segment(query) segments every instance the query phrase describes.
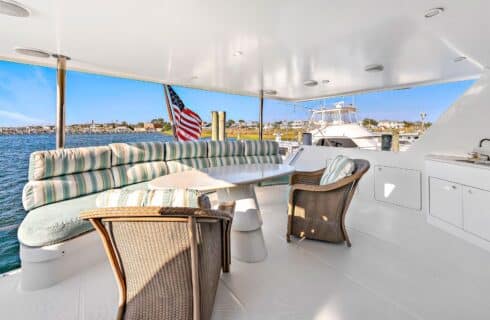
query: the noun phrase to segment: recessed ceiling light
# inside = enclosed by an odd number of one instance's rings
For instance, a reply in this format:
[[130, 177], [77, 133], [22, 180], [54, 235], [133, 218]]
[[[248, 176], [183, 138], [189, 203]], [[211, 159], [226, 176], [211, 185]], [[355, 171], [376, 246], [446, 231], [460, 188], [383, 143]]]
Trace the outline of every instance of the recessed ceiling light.
[[57, 59], [61, 58], [65, 58], [66, 60], [70, 60], [72, 59], [68, 56], [67, 56], [60, 54], [51, 54], [52, 57]]
[[304, 81], [304, 86], [311, 87], [317, 86], [318, 85], [318, 81], [314, 80], [308, 80]]
[[239, 56], [243, 55], [243, 52], [241, 51], [236, 51], [232, 54], [235, 56]]
[[322, 80], [322, 84], [329, 84], [330, 82], [330, 80], [326, 79], [324, 80]]
[[0, 0], [0, 14], [17, 17], [29, 17], [30, 13], [29, 10], [20, 4], [12, 0]]
[[18, 47], [14, 49], [16, 53], [33, 57], [45, 58], [49, 58], [50, 56], [51, 55], [47, 52], [42, 50], [31, 48], [26, 48]]
[[365, 71], [368, 72], [380, 72], [384, 70], [384, 66], [380, 64], [373, 64], [365, 67]]
[[263, 90], [263, 94], [268, 95], [276, 95], [277, 93], [277, 91], [275, 90]]
[[424, 17], [427, 18], [431, 18], [436, 16], [444, 12], [444, 8], [442, 7], [438, 7], [436, 8], [432, 8], [425, 12]]
[[463, 61], [467, 59], [465, 56], [461, 56], [457, 57], [452, 61], [457, 62]]

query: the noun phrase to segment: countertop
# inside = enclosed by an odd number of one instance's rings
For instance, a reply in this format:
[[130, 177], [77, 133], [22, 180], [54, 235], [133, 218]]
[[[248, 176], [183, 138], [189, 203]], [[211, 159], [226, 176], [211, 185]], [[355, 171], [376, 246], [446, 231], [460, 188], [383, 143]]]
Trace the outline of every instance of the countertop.
[[490, 170], [490, 161], [489, 161], [485, 163], [473, 163], [461, 161], [462, 160], [469, 160], [468, 156], [462, 155], [458, 155], [436, 154], [430, 154], [425, 157], [426, 160], [442, 162], [447, 163], [454, 165], [470, 167], [474, 168]]

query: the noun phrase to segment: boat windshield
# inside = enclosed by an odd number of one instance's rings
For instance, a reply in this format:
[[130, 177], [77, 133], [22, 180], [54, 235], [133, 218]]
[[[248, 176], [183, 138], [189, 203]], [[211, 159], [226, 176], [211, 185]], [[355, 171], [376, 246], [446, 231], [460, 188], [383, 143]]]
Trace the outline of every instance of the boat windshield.
[[315, 124], [328, 125], [340, 125], [344, 124], [357, 123], [358, 121], [355, 107], [350, 106], [348, 107], [336, 107], [331, 109], [323, 108], [312, 111], [311, 122]]

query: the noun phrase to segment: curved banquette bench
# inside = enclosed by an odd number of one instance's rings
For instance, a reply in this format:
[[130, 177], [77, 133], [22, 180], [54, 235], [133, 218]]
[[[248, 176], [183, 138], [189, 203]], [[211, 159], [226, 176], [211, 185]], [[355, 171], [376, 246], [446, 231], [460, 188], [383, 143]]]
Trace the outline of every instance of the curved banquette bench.
[[[147, 189], [148, 181], [160, 176], [180, 171], [237, 164], [278, 163], [282, 162], [277, 143], [272, 141], [197, 141], [193, 142], [163, 142], [117, 143], [106, 146], [40, 151], [31, 154], [29, 166], [29, 181], [24, 187], [22, 199], [24, 208], [28, 213], [18, 229], [18, 238], [21, 245], [20, 253], [22, 265], [24, 289], [36, 289], [49, 286], [69, 276], [85, 266], [104, 256], [104, 252], [98, 252], [91, 243], [98, 243], [91, 224], [79, 218], [79, 212], [96, 208], [96, 198], [104, 191], [117, 188], [130, 190]], [[38, 273], [47, 273], [52, 273], [42, 280], [38, 279]]]

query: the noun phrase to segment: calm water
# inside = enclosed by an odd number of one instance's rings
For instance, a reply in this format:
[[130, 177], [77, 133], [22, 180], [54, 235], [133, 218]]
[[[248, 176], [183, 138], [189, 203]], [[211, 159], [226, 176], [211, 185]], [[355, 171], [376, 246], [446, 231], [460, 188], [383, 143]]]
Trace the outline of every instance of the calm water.
[[[0, 274], [19, 267], [20, 263], [18, 254], [19, 250], [19, 245], [17, 239], [17, 229], [22, 220], [25, 215], [22, 205], [22, 190], [24, 185], [27, 181], [28, 163], [30, 153], [39, 150], [47, 150], [55, 148], [55, 135], [18, 135], [4, 136], [0, 135]], [[163, 141], [169, 141], [173, 139], [172, 137], [156, 133], [147, 134], [140, 133], [136, 134], [108, 134], [86, 135], [67, 135], [66, 147], [75, 147], [105, 145], [115, 142]]]

